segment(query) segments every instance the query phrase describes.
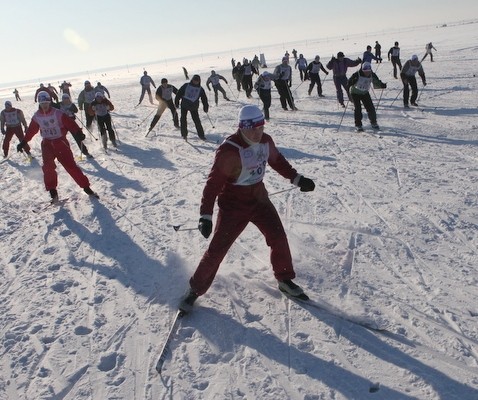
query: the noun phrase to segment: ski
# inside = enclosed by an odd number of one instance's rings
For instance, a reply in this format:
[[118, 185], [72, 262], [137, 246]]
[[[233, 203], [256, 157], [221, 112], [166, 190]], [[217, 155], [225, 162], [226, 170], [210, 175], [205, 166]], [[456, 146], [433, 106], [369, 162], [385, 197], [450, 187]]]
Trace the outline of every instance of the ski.
[[52, 200], [46, 205], [40, 207], [32, 210], [32, 212], [37, 213], [39, 213], [47, 210], [55, 206], [63, 206], [67, 201], [68, 203], [69, 198], [66, 198], [62, 199], [58, 199], [54, 201]]
[[202, 154], [201, 150], [195, 145], [189, 142], [187, 138], [183, 138], [185, 142], [186, 143], [188, 144], [195, 149], [198, 153]]
[[380, 129], [373, 129], [373, 131], [372, 132], [364, 130], [364, 128], [362, 127], [357, 127], [356, 126], [355, 131], [359, 133], [363, 133], [371, 136], [377, 138], [383, 138], [383, 137], [380, 132]]
[[382, 139], [384, 137], [381, 134], [379, 129], [374, 129], [373, 132], [365, 131], [362, 132], [376, 138]]
[[358, 325], [375, 332], [387, 332], [386, 327], [382, 326], [375, 321], [371, 320], [366, 320], [359, 317], [349, 315], [334, 307], [324, 302], [318, 302], [311, 299], [306, 300], [300, 297], [295, 297], [288, 294], [284, 292], [282, 292], [286, 297], [300, 305], [309, 306], [316, 309], [326, 313], [338, 319]]
[[161, 375], [162, 369], [166, 360], [167, 356], [171, 353], [171, 348], [170, 346], [176, 332], [180, 324], [182, 319], [187, 313], [182, 310], [178, 310], [176, 314], [167, 336], [166, 340], [163, 346], [159, 357], [155, 367], [156, 371]]

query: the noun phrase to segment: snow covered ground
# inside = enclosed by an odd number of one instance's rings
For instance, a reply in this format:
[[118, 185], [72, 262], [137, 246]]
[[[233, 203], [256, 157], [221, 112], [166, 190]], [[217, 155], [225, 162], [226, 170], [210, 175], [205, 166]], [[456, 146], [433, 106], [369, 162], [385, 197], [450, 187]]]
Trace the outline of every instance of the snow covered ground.
[[[191, 132], [189, 145], [174, 128], [168, 109], [149, 137], [144, 137], [155, 110], [146, 103], [135, 109], [140, 90], [141, 66], [71, 78], [76, 98], [84, 80], [100, 81], [110, 90], [116, 110], [111, 114], [121, 143], [119, 152], [102, 154], [99, 142], [89, 136], [86, 142], [95, 159], [79, 162], [102, 199], [90, 201], [59, 165], [59, 192], [64, 204], [43, 209], [49, 198], [43, 187], [38, 135], [32, 142], [32, 153], [38, 157], [30, 164], [11, 146], [9, 159], [0, 165], [1, 212], [0, 347], [0, 400], [29, 399], [305, 399], [441, 399], [478, 400], [478, 176], [477, 23], [413, 29], [303, 43], [161, 63], [145, 67], [158, 85], [163, 76], [178, 87], [185, 82], [181, 65], [206, 80], [211, 67], [229, 79], [228, 95], [236, 101], [213, 103], [208, 116], [200, 114], [209, 142], [202, 142]], [[294, 47], [309, 60], [319, 53], [324, 63], [339, 50], [354, 59], [378, 39], [385, 54], [397, 39], [402, 47], [402, 63], [414, 53], [423, 55], [425, 43], [432, 41], [437, 50], [434, 63], [424, 62], [428, 85], [421, 92], [419, 109], [402, 110], [401, 96], [392, 104], [402, 86], [392, 75], [391, 63], [373, 64], [379, 77], [388, 84], [387, 90], [374, 92], [383, 139], [353, 131], [353, 113], [349, 106], [337, 131], [344, 110], [337, 106], [331, 75], [324, 80], [324, 99], [306, 95], [308, 83], [301, 84], [296, 69], [292, 88], [299, 112], [282, 111], [275, 91], [268, 131], [294, 167], [317, 183], [315, 192], [285, 191], [272, 196], [288, 233], [299, 283], [316, 302], [341, 310], [347, 318], [314, 307], [300, 305], [282, 296], [271, 273], [267, 246], [257, 229], [249, 226], [228, 254], [210, 291], [197, 301], [195, 311], [183, 320], [160, 378], [154, 368], [180, 299], [208, 242], [195, 230], [176, 231], [173, 227], [196, 228], [201, 194], [218, 143], [235, 131], [237, 112], [244, 103], [258, 104], [256, 93], [250, 101], [236, 91], [230, 73], [230, 58], [242, 59], [264, 51], [271, 71], [286, 51]], [[30, 118], [35, 109], [33, 95], [36, 84], [19, 88], [24, 101], [15, 104]], [[270, 169], [265, 180], [270, 194], [290, 188], [290, 184]], [[349, 320], [373, 321], [386, 330], [378, 333]], [[13, 88], [5, 88], [1, 101], [8, 99]], [[371, 131], [365, 116], [364, 127]]]

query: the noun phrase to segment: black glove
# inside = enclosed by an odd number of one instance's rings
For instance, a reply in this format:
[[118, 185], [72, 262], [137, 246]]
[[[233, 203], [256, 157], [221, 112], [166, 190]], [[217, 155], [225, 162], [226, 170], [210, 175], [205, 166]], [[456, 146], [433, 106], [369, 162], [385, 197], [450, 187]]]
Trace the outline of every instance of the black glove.
[[77, 140], [82, 141], [86, 139], [86, 135], [84, 134], [82, 130], [79, 131], [74, 135]]
[[198, 228], [202, 235], [206, 238], [208, 238], [210, 235], [212, 231], [212, 221], [208, 219], [204, 218], [200, 218], [199, 221]]
[[209, 107], [208, 106], [204, 106], [203, 109], [204, 113], [206, 113], [207, 115]]
[[23, 149], [26, 145], [27, 143], [25, 141], [21, 141], [17, 146], [17, 152], [23, 153]]
[[291, 88], [292, 84], [291, 80], [289, 80], [288, 84], [289, 88]]
[[383, 89], [387, 88], [387, 84], [385, 83], [383, 83], [381, 87]]
[[311, 179], [301, 176], [298, 182], [298, 186], [300, 189], [300, 191], [305, 192], [313, 191], [315, 189], [315, 185], [313, 181]]

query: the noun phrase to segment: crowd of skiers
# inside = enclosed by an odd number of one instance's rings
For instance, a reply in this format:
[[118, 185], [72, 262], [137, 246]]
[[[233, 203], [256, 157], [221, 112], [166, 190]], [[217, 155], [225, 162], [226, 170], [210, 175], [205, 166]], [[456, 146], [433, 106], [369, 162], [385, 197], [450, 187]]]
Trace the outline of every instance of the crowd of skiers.
[[[388, 86], [375, 73], [382, 62], [381, 46], [376, 40], [373, 54], [371, 46], [367, 46], [362, 56], [351, 60], [341, 50], [323, 66], [319, 54], [309, 64], [304, 56], [293, 49], [294, 70], [291, 65], [290, 55], [287, 51], [272, 72], [259, 70], [267, 66], [260, 64], [256, 55], [251, 62], [244, 57], [242, 63], [231, 60], [233, 77], [238, 93], [243, 89], [248, 100], [255, 89], [263, 105], [262, 110], [257, 106], [249, 104], [242, 107], [239, 113], [236, 132], [227, 138], [218, 148], [202, 196], [198, 230], [206, 238], [213, 234], [211, 242], [190, 279], [188, 289], [178, 307], [185, 313], [191, 310], [195, 301], [209, 289], [222, 262], [232, 244], [250, 221], [259, 228], [271, 250], [270, 262], [280, 290], [288, 296], [308, 300], [302, 288], [293, 281], [295, 274], [286, 233], [275, 208], [269, 199], [263, 180], [267, 164], [305, 193], [316, 189], [313, 180], [299, 174], [276, 148], [273, 138], [264, 132], [265, 121], [270, 119], [273, 83], [278, 93], [282, 110], [297, 110], [291, 88], [295, 68], [301, 83], [310, 80], [307, 92], [310, 97], [315, 87], [319, 98], [324, 97], [323, 82], [320, 77], [321, 71], [326, 77], [331, 72], [338, 104], [344, 108], [343, 118], [349, 102], [353, 104], [355, 128], [359, 131], [363, 130], [363, 106], [373, 129], [379, 129], [376, 110], [370, 94], [371, 88], [383, 90]], [[39, 132], [42, 138], [41, 148], [43, 163], [42, 168], [45, 188], [50, 194], [52, 204], [59, 201], [56, 161], [60, 162], [79, 187], [89, 196], [100, 197], [91, 189], [89, 180], [78, 165], [71, 150], [67, 135], [70, 131], [83, 156], [92, 158], [84, 142], [86, 136], [77, 121], [91, 134], [92, 124], [96, 120], [104, 151], [108, 149], [108, 139], [113, 147], [117, 148], [117, 138], [110, 112], [114, 110], [109, 90], [99, 82], [94, 88], [87, 79], [77, 98], [78, 107], [72, 101], [69, 82], [64, 81], [60, 86], [60, 94], [54, 86], [41, 84], [34, 96], [34, 102], [40, 104], [28, 125], [22, 110], [14, 107], [11, 101], [6, 101], [0, 116], [1, 131], [4, 137], [2, 146], [4, 157], [8, 157], [10, 142], [15, 135], [18, 139], [17, 151], [25, 153], [28, 158], [32, 158], [29, 142]], [[189, 81], [187, 70], [182, 67], [187, 81], [178, 89], [163, 77], [158, 87], [145, 70], [140, 79], [141, 92], [137, 107], [141, 104], [147, 93], [150, 104], [155, 105], [151, 85], [156, 89], [157, 108], [146, 136], [152, 131], [167, 108], [171, 111], [174, 127], [179, 129], [182, 137], [188, 139], [188, 113], [193, 121], [199, 138], [206, 140], [199, 112], [200, 104], [207, 116], [209, 108], [208, 97], [201, 83], [201, 77], [195, 73]], [[433, 62], [432, 50], [436, 50], [432, 43], [426, 44], [426, 53], [420, 62], [417, 55], [413, 55], [401, 66], [399, 42], [395, 42], [386, 55], [392, 63], [394, 79], [398, 79], [398, 70], [403, 84], [403, 107], [417, 106], [418, 91], [416, 73], [421, 77], [422, 83], [426, 85], [425, 73], [421, 63], [428, 55]], [[230, 101], [222, 81], [237, 99], [226, 78], [212, 70], [205, 83], [207, 89], [214, 92], [214, 103], [219, 106], [219, 92], [225, 101]], [[219, 209], [214, 232], [212, 218], [217, 199]], [[75, 114], [84, 110], [85, 124]], [[347, 76], [348, 68], [359, 67], [351, 76]], [[17, 101], [22, 101], [16, 88], [14, 92]], [[372, 66], [373, 60], [378, 65], [374, 73]]]
[[[250, 60], [244, 58], [241, 63], [232, 59], [232, 76], [238, 93], [244, 91], [247, 98], [251, 98], [255, 89], [261, 101], [265, 120], [269, 120], [273, 86], [277, 91], [282, 110], [297, 110], [291, 88], [294, 69], [298, 71], [298, 77], [302, 83], [309, 81], [307, 95], [312, 95], [315, 87], [318, 98], [324, 97], [323, 84], [320, 73], [326, 76], [331, 72], [338, 104], [346, 109], [346, 104], [352, 102], [354, 110], [354, 122], [357, 130], [362, 130], [362, 105], [365, 109], [372, 127], [378, 129], [376, 110], [369, 92], [371, 88], [383, 90], [386, 86], [371, 69], [373, 61], [378, 64], [382, 63], [381, 46], [376, 40], [373, 54], [371, 46], [367, 46], [362, 56], [354, 59], [348, 58], [340, 51], [324, 65], [319, 55], [314, 56], [313, 61], [309, 62], [293, 48], [293, 69], [291, 65], [290, 55], [287, 51], [272, 72], [263, 70], [267, 65], [261, 65], [257, 56]], [[117, 138], [110, 112], [114, 110], [109, 90], [99, 82], [94, 87], [88, 79], [77, 97], [77, 107], [71, 97], [71, 83], [64, 81], [59, 86], [59, 93], [54, 86], [41, 84], [34, 94], [34, 102], [39, 104], [39, 109], [28, 125], [22, 111], [14, 107], [11, 101], [5, 101], [5, 108], [0, 114], [1, 131], [4, 136], [2, 146], [4, 158], [8, 157], [11, 139], [16, 136], [19, 141], [18, 149], [31, 158], [31, 150], [28, 143], [36, 132], [40, 131], [44, 141], [60, 140], [65, 144], [66, 131], [70, 131], [82, 154], [88, 158], [92, 158], [84, 142], [83, 127], [91, 134], [92, 124], [96, 120], [104, 150], [108, 150], [108, 139], [113, 147], [117, 148]], [[145, 70], [140, 79], [141, 92], [137, 107], [141, 104], [147, 93], [151, 104], [158, 106], [147, 133], [154, 129], [167, 107], [171, 112], [174, 126], [179, 129], [183, 138], [187, 140], [188, 132], [187, 115], [191, 115], [198, 137], [205, 140], [205, 135], [199, 112], [200, 102], [204, 113], [208, 114], [209, 106], [208, 96], [201, 84], [201, 77], [196, 74], [178, 89], [164, 77], [158, 87]], [[413, 55], [402, 66], [399, 43], [395, 42], [388, 52], [387, 57], [392, 64], [393, 77], [397, 79], [399, 74], [403, 85], [403, 107], [417, 106], [418, 89], [416, 74], [420, 76], [422, 83], [427, 85], [422, 63], [428, 55], [433, 62], [432, 50], [437, 50], [430, 41], [426, 46], [426, 52], [420, 62], [417, 55]], [[73, 156], [67, 158], [54, 152], [52, 147], [41, 145], [44, 164], [45, 185], [53, 199], [57, 198], [55, 169], [49, 161], [57, 157], [80, 186], [90, 193], [89, 184], [75, 166]], [[206, 81], [206, 88], [214, 93], [214, 103], [219, 106], [219, 92], [225, 101], [231, 101], [221, 82], [225, 84], [233, 96], [237, 99], [226, 78], [212, 70]], [[41, 124], [50, 112], [58, 122], [54, 129]], [[75, 117], [78, 111], [84, 111], [85, 123]], [[348, 68], [360, 66], [358, 70], [348, 77]], [[14, 89], [15, 99], [21, 101], [18, 90]], [[154, 102], [151, 86], [156, 89]], [[185, 75], [188, 79], [187, 70], [183, 67]]]

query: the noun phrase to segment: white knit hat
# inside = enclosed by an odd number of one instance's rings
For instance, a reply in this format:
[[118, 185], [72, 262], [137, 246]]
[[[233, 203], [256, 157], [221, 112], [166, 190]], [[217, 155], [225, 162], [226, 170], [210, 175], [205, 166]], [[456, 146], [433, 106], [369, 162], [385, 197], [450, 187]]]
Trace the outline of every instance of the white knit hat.
[[264, 115], [258, 107], [254, 105], [247, 105], [242, 107], [239, 113], [239, 128], [248, 129], [264, 125]]

